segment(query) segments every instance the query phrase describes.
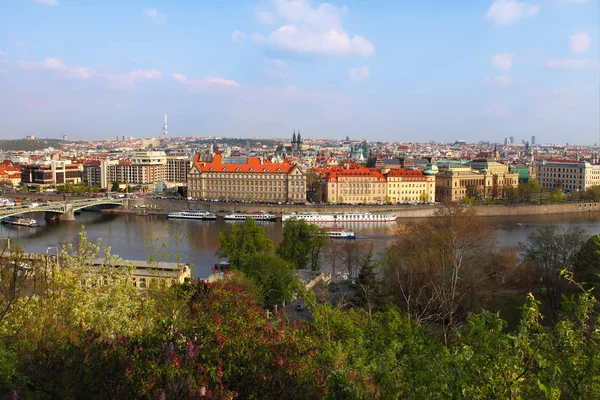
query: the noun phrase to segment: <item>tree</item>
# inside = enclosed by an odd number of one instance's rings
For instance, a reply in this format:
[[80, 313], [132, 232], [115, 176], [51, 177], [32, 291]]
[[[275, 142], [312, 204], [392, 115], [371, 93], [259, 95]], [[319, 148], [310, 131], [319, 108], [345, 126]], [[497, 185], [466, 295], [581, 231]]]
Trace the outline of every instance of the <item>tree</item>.
[[288, 262], [273, 254], [260, 254], [258, 253], [251, 256], [248, 265], [241, 270], [257, 287], [261, 298], [261, 305], [272, 308], [276, 305], [280, 305], [291, 300], [300, 288], [301, 284], [295, 273], [293, 268]]
[[429, 201], [429, 197], [428, 193], [424, 192], [420, 194], [419, 198], [419, 202], [424, 203], [430, 202]]
[[340, 253], [339, 257], [343, 265], [345, 265], [348, 271], [350, 277], [355, 277], [355, 272], [358, 268], [369, 245], [359, 241], [345, 241], [340, 247]]
[[116, 181], [112, 182], [112, 184], [111, 191], [113, 192], [117, 192], [121, 189], [120, 188], [119, 182]]
[[566, 198], [564, 194], [560, 188], [556, 188], [555, 190], [550, 193], [549, 200], [551, 202], [561, 202], [565, 200]]
[[436, 324], [441, 326], [447, 343], [449, 330], [464, 322], [469, 311], [481, 306], [486, 295], [487, 286], [500, 279], [498, 275], [502, 273], [503, 266], [495, 263], [495, 236], [487, 224], [475, 215], [474, 210], [453, 204], [449, 205], [436, 211], [436, 218], [426, 225], [412, 225], [403, 231], [399, 231], [393, 244], [387, 247], [382, 259], [387, 292], [393, 295], [395, 303], [409, 313], [415, 320], [425, 324]]
[[268, 255], [273, 254], [273, 242], [264, 236], [264, 229], [257, 225], [256, 221], [251, 218], [247, 218], [245, 222], [240, 224], [235, 224], [231, 230], [227, 232], [221, 232], [218, 237], [219, 248], [216, 253], [218, 256], [228, 258], [230, 265], [232, 269], [243, 270], [253, 256], [257, 254]]
[[588, 287], [593, 287], [596, 293], [600, 293], [600, 235], [596, 235], [589, 238], [580, 248], [578, 252], [574, 255], [573, 262], [573, 267], [574, 277], [576, 281], [581, 283]]
[[524, 197], [526, 201], [531, 202], [537, 202], [541, 203], [542, 197], [542, 189], [541, 185], [537, 180], [533, 179], [529, 179], [527, 183], [524, 187]]
[[565, 280], [561, 279], [560, 274], [562, 269], [571, 270], [576, 255], [585, 242], [587, 236], [582, 227], [571, 227], [567, 229], [561, 229], [554, 225], [548, 225], [528, 234], [528, 241], [520, 244], [522, 254], [525, 261], [530, 263], [538, 272], [545, 290], [545, 299], [548, 306], [555, 312], [559, 312], [561, 299], [567, 289]]
[[284, 223], [283, 234], [283, 238], [276, 251], [281, 258], [295, 265], [296, 269], [310, 269], [317, 272], [320, 268], [320, 259], [322, 251], [328, 240], [328, 238], [323, 231], [314, 224], [310, 224], [301, 219], [291, 218]]
[[387, 298], [382, 295], [381, 282], [375, 271], [375, 264], [373, 261], [373, 249], [371, 245], [363, 256], [360, 267], [360, 271], [358, 277], [356, 285], [356, 290], [352, 302], [355, 306], [360, 307], [366, 310], [370, 318], [374, 312], [383, 310], [387, 302]]

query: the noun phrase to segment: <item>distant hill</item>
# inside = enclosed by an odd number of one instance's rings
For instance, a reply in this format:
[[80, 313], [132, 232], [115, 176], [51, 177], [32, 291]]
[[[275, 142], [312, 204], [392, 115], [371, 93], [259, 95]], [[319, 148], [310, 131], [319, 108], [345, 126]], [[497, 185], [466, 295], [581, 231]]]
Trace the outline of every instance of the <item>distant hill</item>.
[[53, 139], [35, 139], [33, 140], [0, 140], [0, 150], [7, 151], [29, 151], [42, 150], [47, 148], [52, 147], [56, 149], [61, 149], [62, 145], [70, 142], [65, 142], [61, 140]]

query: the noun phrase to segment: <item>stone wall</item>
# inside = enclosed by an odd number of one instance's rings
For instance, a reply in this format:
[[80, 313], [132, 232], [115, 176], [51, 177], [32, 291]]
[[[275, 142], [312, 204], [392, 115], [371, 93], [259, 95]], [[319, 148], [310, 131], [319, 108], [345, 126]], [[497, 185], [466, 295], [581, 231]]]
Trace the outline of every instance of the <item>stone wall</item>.
[[[304, 206], [294, 205], [274, 205], [204, 202], [181, 200], [155, 199], [128, 199], [128, 209], [132, 211], [142, 206], [147, 206], [148, 210], [157, 209], [165, 213], [187, 209], [207, 209], [219, 213], [238, 211], [255, 211], [260, 210], [274, 213], [307, 211], [323, 213], [334, 212], [366, 211], [377, 212], [390, 212], [395, 214], [400, 218], [420, 218], [433, 217], [436, 210], [442, 205], [432, 206], [428, 205], [418, 206], [339, 206], [317, 205]], [[600, 212], [600, 202], [579, 202], [577, 203], [568, 203], [533, 205], [507, 205], [472, 206], [479, 216], [530, 215], [593, 212]]]

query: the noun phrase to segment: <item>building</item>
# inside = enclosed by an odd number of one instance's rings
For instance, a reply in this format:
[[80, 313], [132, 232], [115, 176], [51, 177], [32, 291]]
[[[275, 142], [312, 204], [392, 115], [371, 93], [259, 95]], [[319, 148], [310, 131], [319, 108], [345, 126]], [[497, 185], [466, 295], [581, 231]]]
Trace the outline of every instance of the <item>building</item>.
[[306, 198], [306, 179], [305, 175], [299, 166], [289, 163], [268, 163], [257, 157], [241, 158], [224, 158], [219, 154], [215, 154], [210, 162], [202, 161], [197, 153], [188, 174], [188, 196], [193, 198], [227, 200], [237, 200], [275, 202], [304, 202]]
[[166, 182], [187, 183], [187, 175], [189, 170], [191, 166], [191, 161], [189, 156], [183, 155], [168, 155], [166, 158]]
[[166, 155], [164, 151], [141, 151], [133, 154], [129, 160], [121, 160], [107, 164], [107, 178], [109, 182], [115, 182], [140, 185], [145, 185], [154, 184], [160, 181], [165, 181], [166, 177], [167, 159]]
[[531, 143], [529, 144], [533, 145], [531, 146], [536, 145], [536, 137], [537, 136], [533, 135], [531, 137]]
[[485, 159], [476, 159], [465, 164], [448, 162], [439, 165], [439, 173], [437, 174], [435, 183], [436, 189], [436, 201], [445, 202], [451, 202], [463, 200], [466, 196], [478, 199], [502, 197], [505, 186], [511, 186], [515, 188], [518, 186], [519, 172], [510, 172], [508, 166], [498, 162]]
[[82, 179], [85, 184], [89, 186], [94, 186], [103, 187], [101, 161], [99, 160], [90, 160], [83, 163]]
[[393, 204], [404, 203], [433, 202], [435, 199], [435, 182], [436, 178], [434, 172], [430, 169], [424, 171], [403, 169], [392, 169], [386, 175], [387, 185], [387, 201]]
[[83, 169], [82, 164], [68, 160], [53, 160], [37, 164], [25, 164], [20, 166], [21, 172], [21, 181], [22, 185], [33, 186], [50, 186], [63, 185], [67, 183], [78, 184], [82, 181], [82, 173]]
[[584, 191], [590, 187], [600, 185], [600, 165], [593, 165], [588, 162], [550, 162], [542, 161], [536, 165], [536, 177], [544, 190], [553, 190], [557, 188], [566, 191]]
[[322, 190], [325, 202], [334, 203], [382, 204], [386, 202], [387, 191], [386, 178], [379, 169], [365, 167], [361, 165], [354, 164], [343, 167], [335, 167], [327, 169], [323, 171]]

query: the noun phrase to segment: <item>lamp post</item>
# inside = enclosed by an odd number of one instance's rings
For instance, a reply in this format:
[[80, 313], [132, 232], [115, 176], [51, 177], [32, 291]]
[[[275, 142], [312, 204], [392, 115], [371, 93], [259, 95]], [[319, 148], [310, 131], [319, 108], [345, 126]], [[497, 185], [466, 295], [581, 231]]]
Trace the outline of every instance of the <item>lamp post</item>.
[[59, 250], [57, 246], [49, 246], [51, 247], [47, 247], [46, 252], [47, 256], [46, 261], [46, 270], [48, 267], [50, 254], [49, 251], [53, 249], [55, 250], [56, 263], [60, 268], [59, 257]]

